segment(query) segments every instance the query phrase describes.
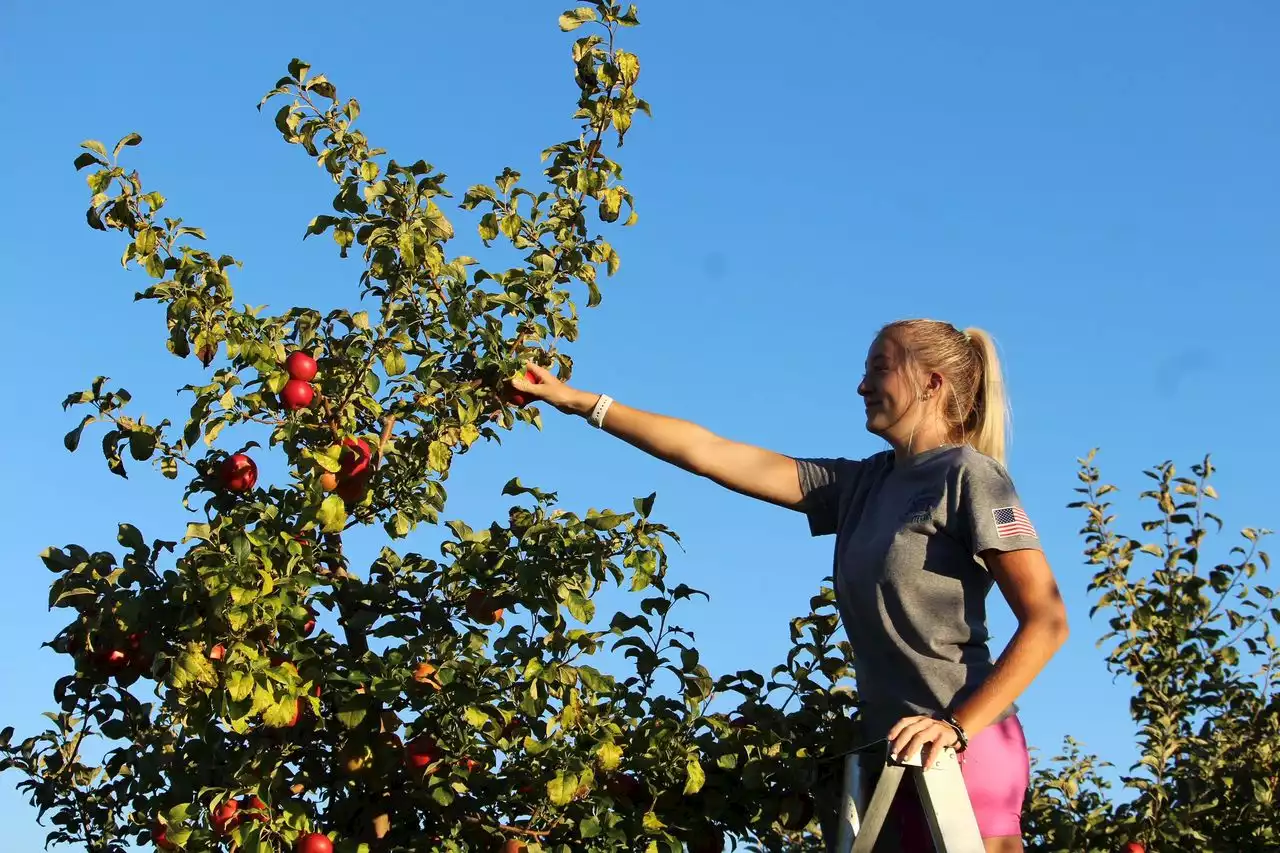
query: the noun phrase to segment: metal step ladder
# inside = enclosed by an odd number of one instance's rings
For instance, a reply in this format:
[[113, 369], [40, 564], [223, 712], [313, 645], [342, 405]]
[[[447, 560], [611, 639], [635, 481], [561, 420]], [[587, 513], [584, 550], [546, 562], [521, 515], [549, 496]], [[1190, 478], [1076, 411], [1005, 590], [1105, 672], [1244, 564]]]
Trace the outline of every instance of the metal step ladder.
[[[895, 796], [904, 777], [910, 777], [915, 784], [937, 853], [984, 853], [985, 848], [963, 778], [955, 750], [947, 747], [932, 767], [925, 771], [918, 754], [907, 761], [898, 761], [888, 756], [888, 740], [880, 740], [852, 751], [845, 758], [842, 796], [839, 808], [835, 853], [872, 853], [883, 828]], [[863, 779], [863, 768], [867, 763], [884, 762], [874, 791], [868, 798]]]

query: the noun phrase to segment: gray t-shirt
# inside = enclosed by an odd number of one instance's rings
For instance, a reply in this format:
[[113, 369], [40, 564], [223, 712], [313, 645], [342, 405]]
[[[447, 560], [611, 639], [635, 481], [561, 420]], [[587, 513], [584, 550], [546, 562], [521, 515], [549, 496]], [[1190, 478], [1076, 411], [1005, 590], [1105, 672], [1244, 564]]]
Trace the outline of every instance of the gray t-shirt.
[[[978, 555], [985, 550], [1040, 549], [1040, 542], [1003, 465], [968, 446], [943, 446], [896, 464], [891, 449], [862, 460], [814, 458], [797, 458], [804, 510], [813, 536], [835, 534], [834, 578], [838, 605], [855, 657], [856, 677], [867, 738], [883, 737], [902, 716], [952, 711], [987, 678], [994, 666], [988, 644], [985, 599], [994, 582]], [[996, 721], [1017, 711], [1011, 704]]]

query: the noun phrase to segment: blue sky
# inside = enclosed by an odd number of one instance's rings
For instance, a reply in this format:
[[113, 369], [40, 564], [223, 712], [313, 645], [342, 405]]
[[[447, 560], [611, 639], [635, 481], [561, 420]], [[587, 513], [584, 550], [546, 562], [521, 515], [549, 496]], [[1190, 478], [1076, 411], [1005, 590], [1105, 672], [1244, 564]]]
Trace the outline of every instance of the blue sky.
[[[1051, 751], [1068, 732], [1122, 768], [1135, 758], [1125, 687], [1114, 685], [1093, 642], [1105, 626], [1089, 620], [1078, 511], [1070, 511], [1076, 457], [1099, 445], [1104, 474], [1119, 486], [1120, 519], [1136, 532], [1142, 468], [1171, 458], [1184, 467], [1213, 452], [1227, 527], [1280, 526], [1270, 485], [1280, 477], [1280, 458], [1272, 439], [1280, 355], [1270, 341], [1280, 265], [1280, 117], [1273, 90], [1280, 73], [1280, 10], [1272, 3], [912, 4], [698, 4], [664, 0], [640, 4], [642, 27], [624, 36], [643, 64], [639, 92], [653, 104], [654, 120], [639, 119], [619, 157], [641, 214], [637, 227], [614, 235], [623, 268], [583, 323], [574, 384], [790, 454], [864, 456], [882, 447], [862, 430], [856, 385], [866, 346], [881, 323], [921, 315], [990, 329], [1005, 357], [1016, 424], [1010, 467], [1064, 590], [1074, 636], [1021, 702], [1029, 740]], [[61, 662], [39, 647], [64, 621], [44, 609], [49, 576], [36, 554], [50, 543], [113, 548], [116, 523], [130, 520], [149, 537], [176, 537], [185, 521], [175, 488], [140, 468], [128, 483], [108, 474], [91, 440], [73, 457], [60, 444], [73, 421], [59, 401], [101, 373], [132, 390], [137, 411], [178, 420], [186, 410], [173, 392], [198, 374], [163, 351], [163, 314], [131, 300], [145, 276], [120, 269], [121, 240], [85, 228], [86, 184], [70, 165], [81, 139], [144, 135], [128, 161], [176, 212], [246, 264], [233, 280], [240, 300], [272, 307], [353, 305], [358, 265], [339, 262], [331, 242], [299, 239], [309, 218], [327, 209], [332, 184], [253, 107], [296, 54], [362, 102], [365, 132], [403, 162], [423, 157], [448, 172], [455, 195], [511, 165], [536, 179], [540, 149], [574, 134], [568, 37], [555, 28], [558, 3], [389, 2], [367, 10], [321, 0], [303, 7], [245, 3], [181, 4], [147, 16], [81, 4], [20, 4], [0, 34], [11, 157], [0, 215], [0, 276], [15, 321], [0, 341], [9, 414], [0, 424], [7, 487], [0, 495], [9, 586], [0, 602], [6, 692], [3, 721], [29, 734], [40, 727]], [[831, 539], [809, 539], [802, 517], [720, 490], [551, 411], [543, 434], [528, 429], [461, 459], [450, 482], [449, 514], [481, 525], [506, 514], [500, 487], [511, 476], [561, 493], [563, 506], [629, 508], [631, 498], [657, 490], [656, 517], [682, 534], [671, 576], [713, 594], [682, 613], [712, 671], [767, 670], [786, 655], [788, 617], [799, 614], [829, 566]], [[0, 804], [14, 849], [35, 849], [44, 836], [6, 774]], [[480, 254], [472, 215], [456, 210], [457, 252]], [[997, 644], [1007, 640], [1015, 624], [996, 593], [990, 615]]]

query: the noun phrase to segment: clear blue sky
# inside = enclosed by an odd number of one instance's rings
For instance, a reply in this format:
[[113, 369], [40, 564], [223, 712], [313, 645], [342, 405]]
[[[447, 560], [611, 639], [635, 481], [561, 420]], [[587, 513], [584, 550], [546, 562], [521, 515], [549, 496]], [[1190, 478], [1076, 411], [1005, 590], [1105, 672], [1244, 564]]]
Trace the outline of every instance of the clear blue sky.
[[[867, 342], [884, 321], [922, 315], [988, 328], [1003, 347], [1016, 418], [1011, 468], [1071, 607], [1072, 641], [1021, 701], [1030, 741], [1051, 750], [1069, 732], [1121, 767], [1134, 759], [1125, 688], [1113, 685], [1094, 643], [1104, 626], [1089, 619], [1078, 512], [1069, 511], [1077, 457], [1096, 445], [1132, 531], [1142, 468], [1170, 457], [1184, 466], [1214, 452], [1227, 526], [1280, 526], [1272, 485], [1280, 476], [1274, 436], [1280, 355], [1271, 341], [1280, 275], [1279, 9], [1273, 3], [913, 4], [707, 4], [663, 0], [641, 4], [642, 27], [625, 35], [643, 65], [640, 88], [656, 117], [638, 121], [620, 157], [642, 218], [617, 240], [623, 269], [583, 324], [575, 383], [631, 404], [691, 419], [725, 435], [793, 454], [868, 455], [882, 446], [863, 432], [855, 388]], [[60, 444], [74, 420], [58, 404], [101, 372], [133, 391], [136, 411], [181, 421], [186, 409], [173, 391], [199, 374], [163, 351], [163, 314], [131, 299], [146, 277], [118, 266], [123, 241], [85, 228], [86, 184], [70, 165], [82, 138], [146, 137], [128, 160], [180, 215], [246, 264], [233, 280], [240, 300], [272, 307], [352, 305], [358, 265], [338, 262], [332, 242], [299, 240], [309, 218], [327, 209], [333, 185], [253, 107], [296, 54], [362, 101], [365, 132], [403, 162], [423, 157], [447, 171], [455, 194], [510, 165], [535, 175], [540, 149], [573, 134], [569, 39], [554, 26], [562, 3], [388, 2], [367, 10], [321, 0], [302, 7], [240, 2], [167, 5], [161, 13], [53, 3], [15, 5], [0, 35], [8, 150], [0, 277], [14, 321], [1, 339], [8, 415], [0, 424], [7, 487], [0, 494], [9, 582], [0, 604], [5, 690], [2, 722], [36, 732], [62, 662], [39, 646], [64, 620], [44, 610], [49, 576], [36, 554], [50, 543], [113, 549], [116, 522], [131, 520], [149, 537], [177, 537], [185, 520], [176, 489], [142, 468], [126, 483], [108, 474], [92, 440], [73, 457]], [[449, 515], [482, 524], [506, 514], [499, 488], [510, 476], [560, 492], [566, 508], [629, 507], [631, 498], [658, 490], [657, 517], [684, 535], [671, 574], [714, 595], [682, 612], [713, 672], [769, 668], [785, 656], [788, 626], [829, 569], [831, 539], [810, 540], [802, 517], [717, 489], [551, 411], [543, 434], [527, 430], [461, 460], [450, 482]], [[44, 837], [5, 774], [0, 803], [12, 849], [35, 850]], [[457, 251], [477, 254], [473, 216], [456, 211]], [[1007, 641], [1014, 623], [996, 594], [991, 617], [997, 642]]]

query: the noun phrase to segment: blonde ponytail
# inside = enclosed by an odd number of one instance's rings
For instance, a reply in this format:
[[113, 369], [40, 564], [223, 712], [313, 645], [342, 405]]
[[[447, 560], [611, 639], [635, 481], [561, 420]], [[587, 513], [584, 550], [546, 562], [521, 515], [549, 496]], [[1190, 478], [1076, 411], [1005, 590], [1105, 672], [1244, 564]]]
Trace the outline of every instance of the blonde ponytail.
[[881, 329], [881, 334], [891, 334], [903, 346], [909, 363], [919, 371], [940, 373], [948, 379], [949, 392], [940, 409], [950, 441], [966, 444], [1005, 465], [1009, 429], [1009, 413], [1001, 369], [994, 341], [987, 332], [976, 328], [961, 331], [951, 324], [929, 319], [909, 319], [892, 322]]
[[978, 328], [968, 328], [964, 332], [978, 360], [977, 386], [972, 409], [964, 425], [965, 441], [980, 452], [996, 460], [1002, 465], [1006, 464], [1006, 451], [1009, 429], [1009, 410], [1001, 368], [994, 341], [988, 333]]

